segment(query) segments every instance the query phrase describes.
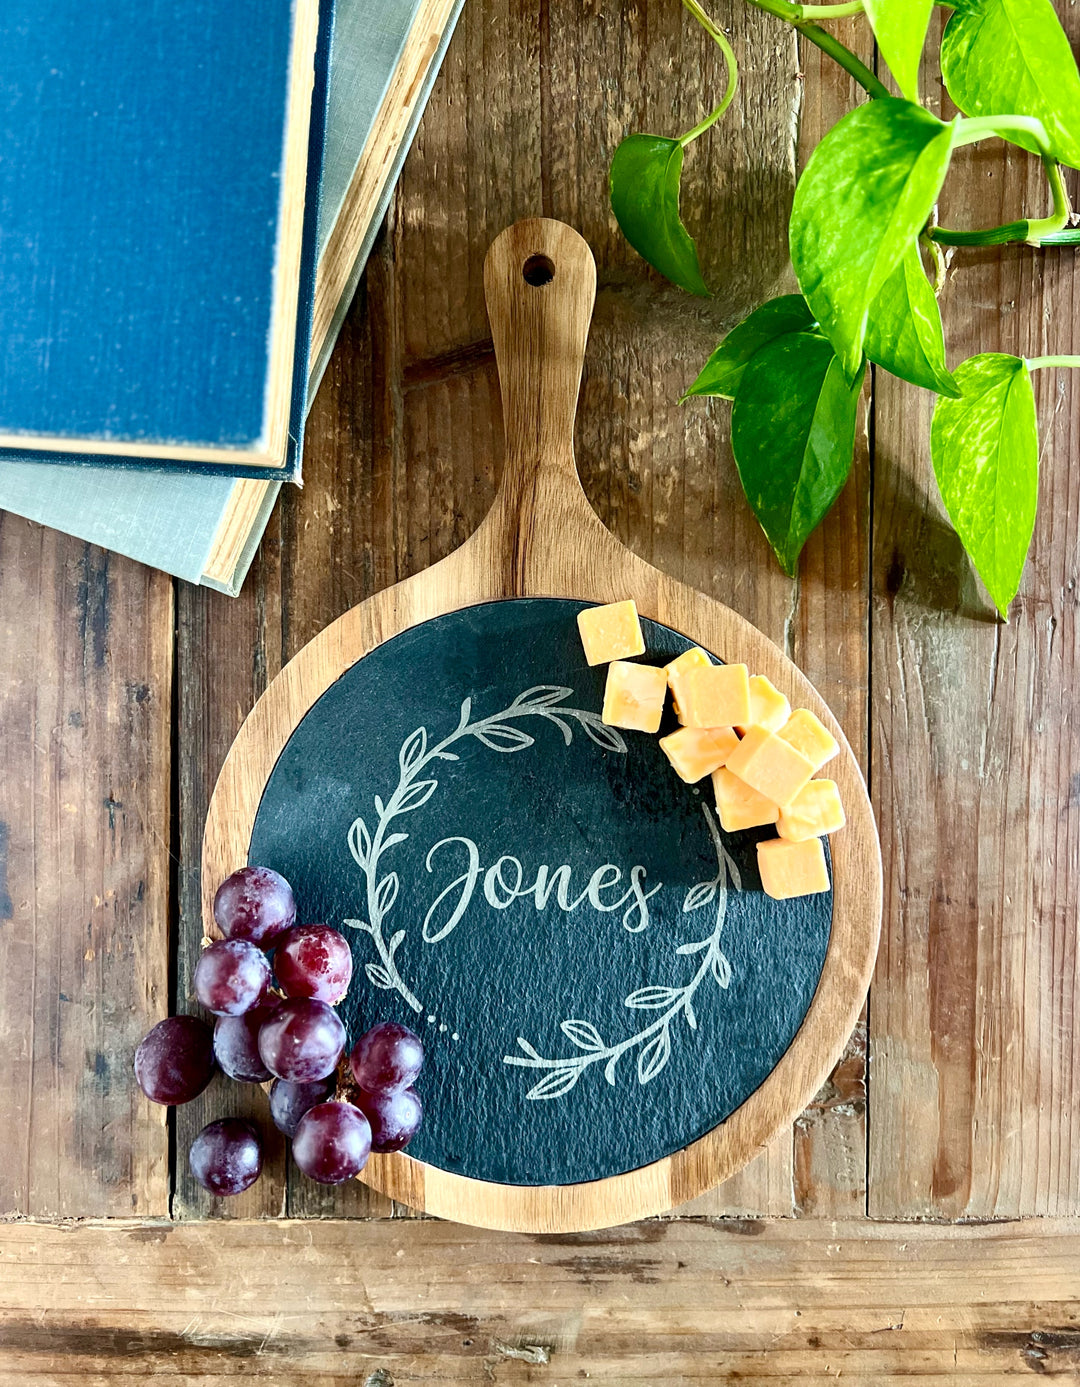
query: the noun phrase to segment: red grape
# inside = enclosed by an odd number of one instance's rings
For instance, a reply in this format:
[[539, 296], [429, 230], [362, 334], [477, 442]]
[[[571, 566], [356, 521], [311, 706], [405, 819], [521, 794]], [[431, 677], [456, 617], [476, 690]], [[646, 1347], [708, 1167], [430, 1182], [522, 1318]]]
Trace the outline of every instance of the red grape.
[[295, 922], [295, 904], [292, 890], [286, 879], [267, 867], [249, 866], [240, 869], [227, 878], [218, 889], [213, 904], [213, 914], [218, 927], [227, 938], [246, 940], [263, 949], [271, 948], [279, 935]]
[[292, 999], [284, 1002], [262, 1026], [259, 1036], [259, 1052], [263, 1062], [274, 1076], [294, 1082], [310, 1082], [327, 1077], [335, 1068], [344, 1048], [345, 1029], [337, 1014], [326, 1004], [313, 999]]
[[191, 1145], [189, 1153], [189, 1164], [195, 1180], [212, 1194], [228, 1196], [239, 1194], [258, 1179], [262, 1166], [262, 1149], [257, 1133], [248, 1122], [233, 1117], [212, 1122], [202, 1129]]
[[405, 1026], [395, 1021], [378, 1023], [359, 1038], [350, 1055], [350, 1064], [357, 1084], [369, 1093], [394, 1092], [411, 1086], [421, 1069], [423, 1062], [423, 1046], [418, 1036]]
[[271, 993], [268, 998], [244, 1014], [235, 1016], [218, 1016], [214, 1027], [213, 1040], [214, 1055], [220, 1068], [232, 1079], [244, 1082], [264, 1082], [272, 1077], [261, 1060], [258, 1049], [258, 1037], [261, 1027], [281, 1003], [279, 999]]
[[313, 924], [294, 926], [279, 937], [274, 954], [274, 971], [281, 987], [289, 998], [309, 997], [331, 1004], [341, 1001], [347, 993], [353, 970], [352, 954], [348, 942], [341, 933], [325, 925]]
[[188, 1102], [205, 1089], [213, 1074], [214, 1057], [211, 1031], [204, 1022], [193, 1016], [174, 1016], [161, 1021], [143, 1038], [135, 1052], [134, 1069], [138, 1084], [148, 1098], [164, 1106]]
[[287, 1136], [293, 1137], [300, 1120], [309, 1109], [322, 1102], [329, 1096], [334, 1086], [330, 1078], [308, 1083], [294, 1083], [281, 1079], [275, 1079], [270, 1089], [269, 1097], [270, 1113], [276, 1127]]
[[371, 1150], [382, 1153], [402, 1150], [413, 1137], [421, 1124], [422, 1108], [419, 1096], [413, 1088], [408, 1088], [391, 1092], [371, 1093], [361, 1089], [355, 1103], [368, 1119], [372, 1131]]
[[371, 1130], [367, 1118], [350, 1103], [335, 1100], [321, 1103], [313, 1107], [300, 1119], [292, 1143], [293, 1158], [301, 1171], [316, 1181], [326, 1184], [339, 1184], [357, 1174], [365, 1166], [371, 1147]]
[[214, 942], [203, 951], [195, 967], [193, 980], [195, 995], [204, 1006], [216, 1015], [242, 1015], [259, 1002], [271, 981], [270, 967], [265, 955], [251, 943], [238, 939], [227, 939]]

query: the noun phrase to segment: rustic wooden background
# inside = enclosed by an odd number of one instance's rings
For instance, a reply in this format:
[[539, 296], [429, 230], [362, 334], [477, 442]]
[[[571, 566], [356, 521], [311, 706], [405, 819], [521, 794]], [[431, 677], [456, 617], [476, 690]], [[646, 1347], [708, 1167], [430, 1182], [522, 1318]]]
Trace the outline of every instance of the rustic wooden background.
[[[606, 169], [618, 138], [634, 128], [673, 134], [695, 122], [723, 87], [720, 56], [673, 0], [469, 0], [382, 234], [309, 420], [304, 490], [288, 490], [239, 600], [191, 587], [7, 515], [0, 528], [0, 1215], [0, 1382], [108, 1382], [156, 1372], [203, 1384], [238, 1375], [285, 1383], [503, 1383], [890, 1380], [894, 1375], [987, 1384], [1030, 1371], [1064, 1381], [1080, 1377], [1080, 1064], [1075, 1035], [1080, 844], [1080, 734], [1077, 716], [1080, 406], [1068, 373], [1036, 374], [1043, 444], [1039, 527], [1011, 624], [998, 624], [943, 517], [927, 459], [928, 395], [878, 374], [851, 484], [807, 549], [797, 583], [783, 578], [740, 495], [728, 445], [728, 407], [675, 401], [723, 330], [788, 280], [784, 230], [799, 156], [860, 96], [843, 74], [740, 0], [714, 0], [741, 60], [742, 84], [732, 112], [689, 153], [684, 207], [717, 297], [695, 302], [657, 279], [622, 241], [606, 207]], [[330, 1191], [293, 1177], [280, 1144], [249, 1194], [218, 1208], [187, 1175], [186, 1144], [209, 1117], [265, 1109], [263, 1095], [221, 1082], [171, 1117], [142, 1100], [129, 1075], [136, 1040], [170, 1008], [189, 1009], [191, 962], [199, 946], [199, 847], [208, 795], [231, 739], [264, 685], [307, 640], [350, 605], [445, 555], [478, 525], [498, 478], [477, 460], [501, 455], [500, 409], [480, 276], [486, 245], [511, 220], [543, 212], [580, 228], [598, 257], [599, 289], [576, 437], [587, 495], [613, 532], [654, 564], [734, 606], [780, 644], [817, 684], [863, 757], [880, 826], [887, 882], [883, 942], [866, 1018], [831, 1080], [793, 1130], [737, 1178], [671, 1219], [604, 1234], [530, 1240], [412, 1219], [356, 1184]], [[988, 349], [1034, 354], [1080, 350], [1074, 253], [1012, 249], [957, 253], [942, 301], [952, 361]], [[1038, 161], [994, 143], [960, 152], [940, 214], [949, 224], [990, 224], [1044, 206]], [[851, 21], [845, 36], [872, 62], [862, 26]], [[1080, 42], [1080, 15], [1059, 0], [1061, 18]], [[928, 68], [924, 90], [942, 110], [938, 73]]]

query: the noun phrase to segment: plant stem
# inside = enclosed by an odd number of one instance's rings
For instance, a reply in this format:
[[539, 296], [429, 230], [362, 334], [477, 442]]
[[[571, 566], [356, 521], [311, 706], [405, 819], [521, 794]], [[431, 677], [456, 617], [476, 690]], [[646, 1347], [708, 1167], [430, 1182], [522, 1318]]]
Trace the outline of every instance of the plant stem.
[[928, 228], [926, 234], [931, 240], [944, 244], [969, 246], [1023, 243], [1034, 245], [1080, 243], [1080, 233], [1065, 230], [1072, 215], [1071, 204], [1060, 166], [1050, 150], [1044, 126], [1035, 118], [1007, 115], [957, 120], [955, 145], [960, 146], [993, 135], [1007, 139], [1006, 130], [1027, 135], [1040, 146], [1040, 157], [1050, 185], [1053, 202], [1052, 214], [1044, 218], [1023, 220], [975, 231], [959, 231], [938, 227]]
[[1047, 135], [1043, 123], [1036, 118], [1012, 114], [1003, 114], [990, 116], [970, 118], [960, 117], [955, 122], [953, 148], [977, 142], [985, 138], [996, 136], [1008, 140], [1008, 132], [1025, 135], [1034, 141], [1043, 153], [1050, 154]]
[[[853, 52], [831, 34], [805, 17], [805, 13], [810, 7], [789, 3], [785, 0], [748, 0], [752, 5], [790, 24], [808, 40], [836, 61], [871, 97], [878, 98], [891, 96], [889, 90]], [[827, 7], [835, 18], [840, 9], [840, 5]]]
[[720, 48], [724, 56], [728, 77], [727, 87], [720, 103], [701, 122], [679, 137], [679, 144], [684, 147], [703, 133], [719, 120], [734, 98], [738, 82], [738, 69], [736, 57], [729, 41], [723, 32], [706, 13], [697, 0], [682, 0], [683, 5]]
[[801, 19], [837, 19], [863, 13], [864, 9], [864, 0], [845, 0], [847, 2], [822, 5], [812, 5], [800, 4], [794, 7], [800, 11]]
[[1050, 355], [1041, 357], [1027, 359], [1026, 364], [1029, 370], [1048, 368], [1080, 368], [1080, 355]]
[[931, 239], [925, 230], [920, 236], [920, 241], [926, 248], [933, 262], [934, 274], [933, 289], [935, 297], [939, 297], [945, 285], [947, 270], [947, 265], [944, 253], [939, 245]]

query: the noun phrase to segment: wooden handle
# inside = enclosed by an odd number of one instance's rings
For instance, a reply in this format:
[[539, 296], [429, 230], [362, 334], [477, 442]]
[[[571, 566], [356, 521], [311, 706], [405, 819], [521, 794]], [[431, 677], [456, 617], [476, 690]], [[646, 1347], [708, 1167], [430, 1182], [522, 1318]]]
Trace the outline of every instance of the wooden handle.
[[592, 254], [585, 240], [569, 226], [552, 219], [522, 219], [499, 235], [488, 251], [484, 269], [484, 283], [502, 394], [506, 448], [503, 487], [504, 494], [535, 478], [540, 469], [554, 466], [574, 474], [573, 431], [586, 342], [595, 298], [596, 271]]

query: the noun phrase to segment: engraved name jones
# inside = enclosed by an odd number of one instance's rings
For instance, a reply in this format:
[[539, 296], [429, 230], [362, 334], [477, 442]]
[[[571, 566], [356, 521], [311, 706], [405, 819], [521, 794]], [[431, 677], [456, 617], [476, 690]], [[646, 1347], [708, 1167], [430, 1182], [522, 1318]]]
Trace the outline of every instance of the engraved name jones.
[[554, 868], [542, 863], [531, 880], [526, 880], [526, 869], [516, 856], [504, 855], [484, 869], [476, 843], [464, 836], [451, 836], [434, 844], [425, 860], [426, 870], [440, 880], [448, 871], [457, 873], [439, 892], [425, 916], [422, 935], [426, 943], [436, 943], [446, 938], [462, 920], [478, 888], [491, 909], [504, 910], [520, 899], [531, 898], [537, 911], [544, 911], [551, 901], [561, 910], [570, 914], [586, 903], [599, 913], [623, 911], [622, 922], [627, 931], [638, 933], [649, 926], [648, 900], [662, 888], [662, 882], [646, 890], [646, 868], [635, 864], [627, 877], [617, 865], [607, 862], [595, 869], [584, 886], [573, 882], [573, 868], [565, 863]]

